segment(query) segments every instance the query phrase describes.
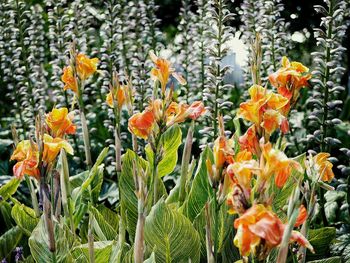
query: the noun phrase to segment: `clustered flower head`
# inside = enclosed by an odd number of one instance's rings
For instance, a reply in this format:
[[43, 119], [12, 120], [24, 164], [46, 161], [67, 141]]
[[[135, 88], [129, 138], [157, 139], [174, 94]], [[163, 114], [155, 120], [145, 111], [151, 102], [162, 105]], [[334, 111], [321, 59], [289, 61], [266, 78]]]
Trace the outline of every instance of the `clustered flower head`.
[[163, 129], [165, 129], [177, 123], [183, 122], [187, 119], [196, 119], [203, 115], [206, 111], [203, 102], [197, 101], [194, 102], [190, 105], [182, 102], [178, 103], [174, 101], [172, 97], [173, 91], [173, 86], [166, 92], [166, 86], [169, 81], [170, 75], [173, 75], [182, 85], [186, 83], [182, 76], [173, 69], [169, 61], [162, 58], [158, 58], [151, 50], [150, 57], [154, 63], [154, 67], [151, 72], [152, 78], [161, 85], [161, 99], [154, 98], [149, 102], [149, 106], [143, 111], [135, 114], [129, 119], [128, 126], [130, 132], [137, 136], [146, 140], [154, 133], [157, 133]]
[[[261, 260], [265, 259], [271, 250], [281, 244], [284, 231], [288, 222], [283, 222], [272, 210], [271, 205], [273, 201], [273, 197], [268, 190], [277, 188], [282, 189], [295, 170], [300, 173], [304, 171], [303, 166], [295, 160], [290, 158], [279, 148], [270, 141], [271, 135], [278, 130], [284, 133], [288, 132], [289, 127], [287, 118], [291, 107], [298, 100], [300, 88], [308, 86], [307, 81], [312, 77], [307, 73], [308, 69], [299, 62], [289, 62], [285, 56], [282, 60], [282, 68], [269, 76], [271, 84], [276, 87], [278, 94], [258, 85], [254, 85], [249, 89], [250, 99], [240, 105], [237, 115], [252, 124], [243, 135], [238, 137], [234, 135], [230, 140], [225, 137], [222, 118], [218, 117], [220, 132], [219, 137], [215, 140], [213, 148], [214, 163], [207, 159], [207, 170], [210, 179], [219, 190], [218, 197], [225, 196], [229, 208], [228, 212], [239, 216], [234, 223], [237, 233], [234, 239], [234, 243], [240, 250], [242, 256], [246, 257], [252, 254]], [[313, 158], [315, 168], [320, 175], [320, 180], [329, 181], [333, 178], [332, 165], [327, 159], [330, 154], [320, 153]], [[292, 231], [290, 240], [308, 248], [312, 251], [312, 247], [302, 234], [296, 231]], [[301, 204], [294, 228], [304, 224], [308, 214], [305, 206]]]
[[43, 132], [36, 142], [31, 139], [22, 141], [18, 143], [10, 159], [18, 161], [13, 168], [13, 172], [15, 177], [22, 179], [24, 175], [32, 176], [39, 180], [44, 173], [51, 168], [59, 152], [63, 149], [69, 154], [73, 154], [73, 148], [64, 138], [66, 134], [74, 134], [76, 131], [76, 126], [72, 123], [73, 119], [73, 113], [68, 113], [67, 108], [61, 108], [59, 109], [55, 108], [46, 115], [45, 122], [42, 127], [40, 121], [37, 133]]

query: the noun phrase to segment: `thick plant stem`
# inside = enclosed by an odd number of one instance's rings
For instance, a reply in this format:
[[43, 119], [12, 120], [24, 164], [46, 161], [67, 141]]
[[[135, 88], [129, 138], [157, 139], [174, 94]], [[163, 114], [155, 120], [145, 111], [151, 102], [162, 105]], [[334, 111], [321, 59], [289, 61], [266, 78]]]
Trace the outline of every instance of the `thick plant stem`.
[[89, 261], [90, 263], [94, 263], [95, 262], [94, 247], [94, 240], [92, 226], [92, 214], [90, 211], [89, 215], [88, 230], [88, 241], [89, 257]]
[[52, 258], [53, 262], [56, 262], [56, 257], [55, 255], [56, 251], [56, 247], [54, 235], [54, 228], [51, 211], [51, 206], [50, 202], [48, 198], [48, 192], [47, 185], [46, 187], [42, 181], [41, 185], [44, 189], [43, 190], [43, 205], [44, 219], [48, 235], [49, 247], [49, 249], [52, 254]]
[[[154, 160], [153, 177], [153, 204], [157, 204], [156, 203], [158, 200], [158, 189], [159, 181], [157, 169], [157, 164], [156, 160], [155, 160]], [[154, 158], [156, 159], [156, 157]]]
[[219, 217], [218, 217], [220, 209], [220, 207], [218, 203], [217, 196], [217, 190], [215, 187], [214, 192], [214, 215], [215, 221], [213, 222], [215, 227], [214, 236], [214, 257], [217, 263], [218, 259], [217, 257], [218, 251], [218, 246], [217, 248], [218, 238], [219, 222]]
[[143, 262], [144, 254], [144, 232], [145, 216], [143, 211], [144, 209], [144, 203], [141, 196], [138, 201], [138, 218], [137, 222], [135, 238], [134, 247], [134, 257], [135, 263], [141, 263]]
[[116, 167], [116, 172], [119, 173], [121, 172], [121, 148], [120, 131], [120, 126], [118, 123], [115, 128], [115, 149]]
[[191, 124], [190, 128], [189, 128], [185, 144], [182, 158], [181, 173], [180, 180], [179, 201], [181, 205], [183, 201], [184, 201], [186, 192], [185, 191], [186, 183], [188, 175], [188, 172], [191, 155], [192, 145], [193, 141], [193, 137], [194, 121], [192, 121]]
[[83, 135], [84, 146], [86, 161], [86, 163], [89, 169], [92, 167], [92, 162], [90, 148], [90, 143], [89, 134], [88, 130], [87, 123], [85, 116], [84, 110], [80, 109], [80, 115], [82, 127]]

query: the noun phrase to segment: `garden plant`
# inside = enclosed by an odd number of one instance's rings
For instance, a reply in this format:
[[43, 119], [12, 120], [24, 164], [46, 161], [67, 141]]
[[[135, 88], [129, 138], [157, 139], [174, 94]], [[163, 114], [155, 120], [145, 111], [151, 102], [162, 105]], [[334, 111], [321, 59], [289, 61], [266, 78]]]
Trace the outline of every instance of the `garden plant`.
[[[350, 116], [348, 53], [350, 2], [346, 0], [311, 1], [316, 24], [311, 32], [304, 28], [302, 41], [295, 41], [298, 37], [287, 17], [289, 1], [273, 0], [192, 0], [173, 1], [181, 6], [176, 12], [177, 26], [164, 27], [167, 16], [162, 13], [168, 1], [140, 0], [59, 0], [1, 0], [0, 5], [0, 89], [0, 259], [1, 263], [22, 262], [54, 263], [63, 262], [117, 263], [224, 262], [286, 262], [341, 263], [350, 261]], [[237, 40], [245, 48], [237, 50]], [[299, 16], [297, 12], [289, 15], [293, 19]]]

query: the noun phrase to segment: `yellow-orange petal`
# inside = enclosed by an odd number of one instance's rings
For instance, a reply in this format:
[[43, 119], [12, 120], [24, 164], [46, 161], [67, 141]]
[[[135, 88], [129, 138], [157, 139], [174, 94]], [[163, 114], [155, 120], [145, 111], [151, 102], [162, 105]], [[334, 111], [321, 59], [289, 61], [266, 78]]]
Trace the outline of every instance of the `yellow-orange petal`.
[[298, 227], [303, 224], [306, 220], [308, 216], [307, 211], [304, 205], [301, 205], [299, 208], [299, 212], [298, 216], [294, 225], [294, 227]]
[[150, 110], [145, 110], [144, 112], [135, 114], [129, 119], [128, 126], [130, 132], [141, 138], [146, 139], [148, 138], [152, 130], [155, 123], [154, 113]]

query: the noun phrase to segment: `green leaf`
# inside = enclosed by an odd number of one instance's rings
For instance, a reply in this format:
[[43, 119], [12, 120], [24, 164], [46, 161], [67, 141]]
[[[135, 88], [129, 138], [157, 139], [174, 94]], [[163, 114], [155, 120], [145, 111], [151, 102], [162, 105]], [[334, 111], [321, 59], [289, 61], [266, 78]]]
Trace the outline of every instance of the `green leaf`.
[[331, 257], [331, 258], [316, 260], [312, 261], [308, 261], [308, 263], [342, 263], [342, 261], [341, 257]]
[[[113, 246], [116, 246], [116, 241], [100, 241], [98, 242], [94, 242], [95, 263], [105, 263], [109, 261], [111, 254]], [[74, 259], [76, 263], [89, 263], [89, 253], [88, 244], [83, 244], [73, 248], [72, 252], [71, 252]]]
[[1, 214], [0, 223], [4, 228], [5, 225], [6, 229], [12, 228], [15, 224], [15, 223], [11, 215], [12, 206], [7, 202], [0, 202], [0, 216]]
[[206, 164], [206, 161], [209, 157], [213, 162], [213, 156], [211, 151], [208, 146], [202, 153], [200, 158], [198, 167], [193, 181], [192, 186], [186, 200], [185, 201], [183, 207], [183, 212], [192, 222], [195, 217], [199, 215], [203, 209], [206, 203], [213, 197], [214, 193], [209, 181]]
[[336, 235], [336, 229], [333, 227], [324, 227], [322, 228], [309, 230], [308, 239], [315, 251], [315, 255], [309, 252], [307, 252], [307, 260], [315, 260], [321, 258], [325, 258], [327, 255], [333, 240], [335, 239]]
[[156, 258], [156, 262], [188, 262], [190, 261], [194, 263], [199, 262], [200, 258], [200, 243], [199, 236], [192, 224], [184, 215], [170, 208], [165, 204], [162, 198], [152, 209], [146, 219], [144, 230], [146, 244], [150, 250], [153, 250]]
[[39, 218], [37, 218], [34, 210], [22, 204], [17, 203], [16, 202], [11, 211], [12, 218], [14, 219], [16, 223], [23, 231], [27, 236], [30, 236], [32, 232], [37, 225], [39, 221]]
[[22, 238], [22, 230], [17, 226], [15, 226], [4, 233], [0, 238], [0, 259], [5, 258], [7, 258], [16, 247]]
[[5, 201], [16, 192], [18, 187], [20, 183], [20, 180], [16, 178], [13, 178], [4, 185], [0, 187], [0, 203]]
[[158, 175], [160, 177], [170, 174], [174, 169], [177, 163], [178, 157], [178, 149], [181, 143], [182, 139], [182, 133], [180, 128], [177, 124], [171, 127], [161, 136], [159, 149], [161, 149], [157, 151], [162, 153], [162, 157], [157, 167]]
[[100, 208], [101, 212], [97, 209], [90, 205], [89, 210], [93, 215], [93, 220], [92, 225], [98, 238], [98, 239], [95, 240], [102, 241], [113, 240], [117, 237], [118, 221], [118, 215], [109, 209], [103, 206], [104, 208]]
[[[53, 253], [49, 249], [48, 245], [49, 243], [48, 239], [48, 235], [44, 221], [44, 217], [42, 216], [39, 223], [33, 231], [29, 239], [29, 245], [31, 254], [37, 263], [49, 263], [54, 262], [53, 257]], [[54, 231], [56, 250], [55, 254], [57, 263], [68, 263], [73, 262], [73, 259], [70, 250], [73, 245], [73, 236], [67, 226], [62, 223], [54, 222]]]

